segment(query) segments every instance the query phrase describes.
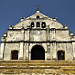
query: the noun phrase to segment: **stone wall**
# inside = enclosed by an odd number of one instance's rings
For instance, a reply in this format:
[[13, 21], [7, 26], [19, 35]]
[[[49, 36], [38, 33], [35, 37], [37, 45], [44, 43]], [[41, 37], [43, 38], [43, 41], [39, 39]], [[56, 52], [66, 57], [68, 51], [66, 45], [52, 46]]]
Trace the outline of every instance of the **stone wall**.
[[6, 43], [5, 47], [4, 56], [4, 60], [11, 60], [11, 51], [15, 50], [20, 51], [20, 44], [18, 43]]
[[[72, 46], [72, 43], [55, 43], [57, 42], [53, 43], [29, 43], [31, 44], [27, 43], [19, 42], [21, 43], [6, 43], [5, 45], [4, 56], [4, 60], [11, 60], [11, 51], [15, 50], [19, 51], [18, 57], [19, 55], [18, 59], [19, 59], [21, 55], [23, 59], [21, 60], [31, 60], [31, 51], [34, 46], [39, 45], [43, 47], [45, 51], [45, 60], [49, 59], [50, 61], [52, 56], [53, 58], [53, 60], [57, 60], [58, 59], [57, 54], [57, 52], [63, 50], [61, 51], [65, 51], [65, 60], [70, 61], [74, 59], [74, 49], [75, 45], [73, 44]], [[22, 52], [23, 52], [23, 53], [22, 54]]]

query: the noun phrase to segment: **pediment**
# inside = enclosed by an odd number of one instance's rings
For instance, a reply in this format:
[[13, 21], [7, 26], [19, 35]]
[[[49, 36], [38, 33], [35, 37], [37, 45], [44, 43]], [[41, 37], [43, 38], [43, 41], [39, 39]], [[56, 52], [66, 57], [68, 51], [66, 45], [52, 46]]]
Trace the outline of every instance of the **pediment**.
[[27, 18], [26, 19], [26, 20], [37, 19], [37, 16], [39, 16], [39, 19], [53, 19], [51, 18], [50, 18], [47, 16], [39, 12], [36, 12], [36, 13], [32, 15]]
[[[23, 26], [26, 30], [29, 25], [30, 27], [31, 22], [36, 22], [34, 23], [38, 22], [42, 23], [40, 22], [46, 22], [46, 25], [49, 25], [51, 29], [52, 28], [57, 28], [55, 29], [63, 28], [63, 25], [55, 20], [55, 19], [49, 17], [45, 15], [40, 12], [36, 12], [36, 13], [28, 17], [22, 21], [21, 21], [14, 26], [14, 29], [21, 29]], [[37, 18], [38, 17], [40, 18]]]

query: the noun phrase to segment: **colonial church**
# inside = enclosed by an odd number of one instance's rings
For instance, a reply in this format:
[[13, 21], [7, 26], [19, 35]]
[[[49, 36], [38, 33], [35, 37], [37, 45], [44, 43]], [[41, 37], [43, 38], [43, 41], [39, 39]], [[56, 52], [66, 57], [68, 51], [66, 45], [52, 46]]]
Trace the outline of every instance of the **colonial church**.
[[8, 32], [5, 32], [3, 36], [2, 37], [1, 41], [0, 54], [0, 75], [33, 75], [75, 75], [75, 66], [74, 62], [75, 58], [75, 37], [72, 32], [73, 31], [69, 31], [68, 27], [65, 23], [64, 27], [60, 22], [56, 21], [56, 17], [51, 18], [41, 13], [39, 9], [37, 9], [35, 14], [32, 15], [27, 18], [21, 17], [21, 21], [14, 26], [12, 25], [9, 26]]

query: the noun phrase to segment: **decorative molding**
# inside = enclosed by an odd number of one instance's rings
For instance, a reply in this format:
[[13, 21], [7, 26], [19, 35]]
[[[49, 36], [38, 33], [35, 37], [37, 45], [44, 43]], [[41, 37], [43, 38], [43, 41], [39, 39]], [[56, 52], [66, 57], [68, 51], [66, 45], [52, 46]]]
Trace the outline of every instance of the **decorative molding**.
[[70, 43], [75, 42], [75, 41], [1, 41], [1, 43], [18, 43], [22, 42], [27, 43]]
[[[47, 32], [47, 28], [40, 28], [30, 29], [28, 28], [23, 30], [46, 30]], [[21, 31], [23, 29], [8, 29], [8, 31], [14, 31], [18, 30]], [[54, 29], [57, 30], [70, 30], [68, 29]], [[52, 29], [48, 29], [51, 31], [52, 31], [53, 27]]]

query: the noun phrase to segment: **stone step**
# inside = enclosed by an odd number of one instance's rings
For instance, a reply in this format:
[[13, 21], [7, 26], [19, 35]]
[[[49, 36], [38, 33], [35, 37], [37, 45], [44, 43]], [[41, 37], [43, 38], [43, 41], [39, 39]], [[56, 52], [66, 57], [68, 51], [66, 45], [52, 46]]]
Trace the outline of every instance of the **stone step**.
[[0, 66], [75, 66], [75, 61], [0, 61]]
[[26, 73], [39, 73], [37, 72], [42, 73], [49, 73], [47, 74], [52, 73], [66, 73], [70, 72], [71, 73], [75, 73], [75, 61], [42, 61], [40, 60], [36, 61], [38, 60], [32, 61], [28, 61], [20, 60], [22, 61], [16, 60], [17, 61], [13, 60], [14, 61], [10, 60], [12, 61], [0, 61], [0, 73], [9, 74], [15, 74], [19, 73], [17, 74]]
[[69, 64], [74, 63], [75, 63], [75, 61], [54, 61], [46, 60], [48, 61], [42, 60], [0, 60], [0, 63], [71, 63]]

